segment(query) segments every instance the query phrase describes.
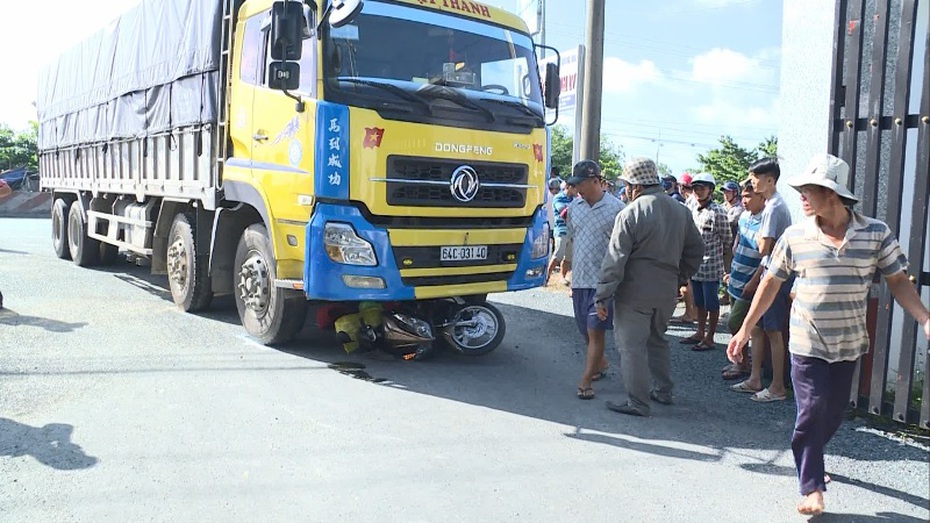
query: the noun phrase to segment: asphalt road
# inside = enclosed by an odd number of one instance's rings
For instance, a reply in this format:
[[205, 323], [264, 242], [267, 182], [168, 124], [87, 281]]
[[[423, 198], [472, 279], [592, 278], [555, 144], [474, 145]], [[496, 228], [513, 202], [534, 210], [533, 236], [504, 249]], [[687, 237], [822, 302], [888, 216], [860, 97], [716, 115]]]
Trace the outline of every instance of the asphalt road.
[[[0, 284], [7, 310], [0, 311], [0, 520], [19, 522], [96, 521], [533, 521], [667, 521], [762, 522], [803, 521], [793, 510], [798, 497], [789, 442], [795, 411], [791, 402], [760, 405], [727, 390], [719, 375], [724, 352], [694, 353], [672, 344], [677, 404], [654, 407], [652, 418], [629, 418], [605, 410], [604, 400], [619, 400], [619, 358], [611, 351], [614, 367], [593, 401], [578, 401], [574, 393], [583, 357], [566, 292], [544, 289], [494, 296], [508, 319], [507, 339], [499, 350], [480, 359], [444, 354], [430, 361], [408, 362], [345, 354], [330, 335], [307, 327], [297, 342], [283, 349], [265, 348], [245, 336], [230, 300], [220, 300], [211, 312], [199, 315], [182, 314], [172, 305], [165, 280], [127, 263], [99, 270], [81, 269], [53, 257], [48, 220], [0, 219]], [[827, 467], [833, 478], [827, 496], [828, 515], [816, 521], [913, 522], [930, 520], [930, 467], [927, 446], [850, 421], [843, 426], [828, 450]], [[363, 372], [339, 372], [344, 362], [365, 366]]]

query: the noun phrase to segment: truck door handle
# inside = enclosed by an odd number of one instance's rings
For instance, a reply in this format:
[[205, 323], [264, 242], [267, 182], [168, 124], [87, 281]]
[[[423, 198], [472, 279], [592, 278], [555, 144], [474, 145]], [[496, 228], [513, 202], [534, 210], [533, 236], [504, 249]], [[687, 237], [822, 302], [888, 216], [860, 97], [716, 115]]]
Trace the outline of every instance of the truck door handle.
[[261, 131], [257, 132], [253, 135], [253, 140], [261, 142], [268, 140], [269, 137]]

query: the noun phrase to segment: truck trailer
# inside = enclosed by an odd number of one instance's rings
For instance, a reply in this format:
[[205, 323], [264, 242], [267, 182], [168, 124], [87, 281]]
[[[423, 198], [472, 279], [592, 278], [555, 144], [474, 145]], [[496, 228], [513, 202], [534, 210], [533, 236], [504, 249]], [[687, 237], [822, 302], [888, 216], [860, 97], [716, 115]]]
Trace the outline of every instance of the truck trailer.
[[378, 339], [358, 304], [377, 304], [406, 330], [472, 355], [490, 352], [502, 341], [505, 325], [501, 313], [487, 302], [487, 294], [532, 288], [543, 284], [550, 234], [544, 208], [549, 151], [546, 109], [558, 106], [558, 66], [539, 71], [534, 44], [523, 21], [508, 12], [467, 0], [289, 0], [145, 0], [42, 69], [37, 100], [41, 188], [53, 194], [51, 212], [54, 251], [82, 267], [113, 263], [121, 251], [149, 261], [153, 274], [166, 274], [172, 298], [182, 311], [205, 310], [215, 295], [232, 294], [246, 332], [268, 345], [289, 341], [303, 328], [310, 301], [333, 304], [362, 323], [342, 334]]

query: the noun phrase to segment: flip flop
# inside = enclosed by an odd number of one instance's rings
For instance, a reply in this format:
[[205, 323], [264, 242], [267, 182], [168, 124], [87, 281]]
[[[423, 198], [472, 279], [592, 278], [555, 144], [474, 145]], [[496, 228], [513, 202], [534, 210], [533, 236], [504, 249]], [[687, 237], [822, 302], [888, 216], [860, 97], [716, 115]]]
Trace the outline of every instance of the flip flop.
[[738, 383], [730, 386], [729, 389], [734, 392], [755, 394], [759, 392], [764, 389], [756, 389], [752, 388], [746, 384], [746, 381], [742, 381]]
[[599, 372], [592, 377], [592, 381], [598, 381], [607, 377], [606, 369]]
[[696, 345], [700, 343], [701, 343], [702, 339], [700, 338], [696, 339], [692, 337], [688, 337], [680, 341], [680, 344], [685, 345]]
[[595, 398], [595, 393], [593, 388], [589, 387], [586, 388], [578, 387], [577, 391], [577, 395], [578, 399], [585, 400], [590, 400]]
[[749, 374], [749, 371], [735, 366], [730, 367], [722, 371], [721, 379], [726, 380], [733, 380], [738, 379], [745, 376]]
[[765, 403], [769, 402], [782, 401], [786, 399], [788, 395], [777, 395], [773, 394], [766, 388], [752, 395], [750, 399], [757, 402]]
[[716, 348], [716, 344], [707, 344], [702, 341], [690, 349], [693, 351], [699, 352], [712, 350]]

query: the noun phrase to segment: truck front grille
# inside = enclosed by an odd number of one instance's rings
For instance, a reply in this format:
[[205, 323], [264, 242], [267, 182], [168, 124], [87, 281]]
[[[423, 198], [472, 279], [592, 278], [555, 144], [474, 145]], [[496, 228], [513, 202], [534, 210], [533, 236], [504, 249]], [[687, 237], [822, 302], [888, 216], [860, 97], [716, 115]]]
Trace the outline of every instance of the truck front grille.
[[[417, 206], [473, 208], [523, 208], [526, 201], [528, 170], [527, 165], [504, 163], [480, 162], [466, 162], [455, 160], [398, 156], [393, 155], [388, 158], [387, 167], [387, 204], [394, 206]], [[478, 188], [472, 199], [464, 202], [454, 196], [451, 187], [453, 175], [457, 169], [466, 165], [474, 169], [478, 180]]]

